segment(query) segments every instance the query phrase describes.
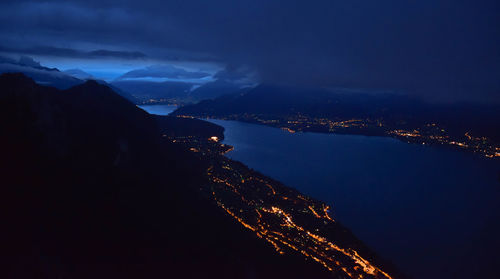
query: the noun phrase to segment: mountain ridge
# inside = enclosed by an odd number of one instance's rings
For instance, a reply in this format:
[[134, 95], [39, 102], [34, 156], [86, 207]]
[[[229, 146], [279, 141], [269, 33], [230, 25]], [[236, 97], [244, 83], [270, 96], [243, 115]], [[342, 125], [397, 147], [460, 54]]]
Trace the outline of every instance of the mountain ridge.
[[[2, 245], [8, 268], [2, 271], [4, 278], [60, 277], [83, 278], [140, 278], [158, 276], [182, 276], [188, 278], [210, 277], [227, 278], [244, 277], [275, 278], [281, 274], [291, 278], [301, 278], [310, 275], [320, 278], [335, 278], [332, 274], [298, 256], [276, 254], [272, 248], [251, 233], [243, 230], [230, 217], [223, 214], [213, 203], [199, 194], [199, 186], [209, 182], [205, 178], [206, 163], [183, 148], [164, 139], [155, 119], [122, 97], [113, 93], [109, 87], [90, 81], [64, 91], [51, 87], [41, 86], [21, 74], [5, 74], [0, 76], [0, 133], [3, 158], [0, 163], [4, 184], [0, 191], [2, 211], [5, 215]], [[193, 124], [186, 122], [182, 126]]]

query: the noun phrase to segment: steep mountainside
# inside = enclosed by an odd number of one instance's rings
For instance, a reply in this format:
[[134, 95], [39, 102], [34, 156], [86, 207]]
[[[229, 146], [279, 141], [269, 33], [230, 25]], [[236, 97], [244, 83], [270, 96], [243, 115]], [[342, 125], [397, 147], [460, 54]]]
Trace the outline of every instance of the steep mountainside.
[[[199, 187], [209, 182], [205, 176], [206, 162], [176, 145], [164, 140], [155, 119], [105, 86], [91, 81], [63, 91], [50, 87], [40, 86], [21, 74], [0, 75], [0, 145], [2, 156], [0, 163], [2, 181], [0, 189], [2, 220], [2, 256], [6, 269], [2, 270], [1, 278], [151, 278], [155, 277], [192, 278], [330, 278], [334, 276], [314, 263], [293, 255], [278, 255], [273, 248], [250, 232], [242, 228], [210, 201], [199, 194]], [[168, 124], [161, 129], [176, 129], [174, 125]], [[182, 126], [192, 125], [186, 121]]]
[[216, 80], [216, 81], [204, 84], [192, 91], [189, 95], [192, 100], [196, 102], [197, 101], [212, 99], [225, 95], [240, 94], [247, 91], [244, 88], [243, 91], [240, 87], [233, 83], [222, 80]]

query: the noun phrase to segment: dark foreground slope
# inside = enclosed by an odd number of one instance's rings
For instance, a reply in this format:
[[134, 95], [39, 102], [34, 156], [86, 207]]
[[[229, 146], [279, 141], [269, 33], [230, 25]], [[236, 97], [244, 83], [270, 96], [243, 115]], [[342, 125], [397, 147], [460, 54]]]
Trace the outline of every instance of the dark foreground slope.
[[207, 168], [204, 161], [187, 153], [184, 149], [162, 140], [156, 121], [144, 112], [106, 87], [90, 81], [64, 91], [38, 85], [21, 74], [0, 75], [0, 171], [1, 178], [0, 197], [2, 228], [0, 235], [1, 258], [5, 268], [1, 272], [0, 278], [326, 278], [334, 276], [313, 263], [305, 261], [300, 256], [276, 254], [272, 247], [241, 227], [209, 201], [198, 194], [199, 187], [208, 181], [202, 172]]

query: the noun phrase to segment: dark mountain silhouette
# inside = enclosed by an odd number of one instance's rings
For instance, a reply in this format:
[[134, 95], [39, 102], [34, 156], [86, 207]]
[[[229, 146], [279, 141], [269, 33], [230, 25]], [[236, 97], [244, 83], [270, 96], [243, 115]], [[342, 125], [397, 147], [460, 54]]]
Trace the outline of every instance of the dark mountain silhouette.
[[55, 87], [59, 89], [66, 89], [83, 83], [87, 80], [95, 80], [99, 83], [109, 86], [117, 93], [132, 102], [136, 103], [139, 101], [129, 93], [114, 86], [109, 84], [105, 81], [96, 79], [89, 74], [79, 69], [73, 69], [61, 72], [56, 68], [50, 68], [43, 66], [38, 62], [34, 61], [31, 57], [22, 56], [18, 61], [7, 57], [0, 57], [0, 73], [22, 73], [40, 84]]
[[302, 257], [290, 255], [279, 256], [267, 243], [260, 241], [253, 233], [243, 229], [228, 216], [221, 213], [214, 204], [199, 195], [199, 187], [208, 181], [203, 174], [207, 167], [206, 162], [183, 149], [162, 139], [160, 130], [192, 125], [179, 133], [199, 130], [213, 130], [218, 135], [222, 129], [199, 121], [182, 120], [178, 125], [175, 118], [168, 118], [166, 125], [158, 125], [158, 117], [152, 117], [104, 85], [91, 80], [66, 90], [38, 85], [22, 74], [5, 74], [0, 76], [0, 143], [2, 157], [0, 167], [2, 183], [0, 188], [2, 223], [2, 259], [5, 267], [2, 271], [2, 278], [198, 278], [327, 278], [332, 275], [313, 263], [304, 261]]
[[421, 106], [420, 102], [414, 103], [415, 100], [400, 96], [391, 96], [393, 99], [383, 96], [340, 93], [335, 93], [324, 90], [314, 89], [308, 89], [293, 87], [287, 87], [262, 84], [241, 94], [229, 96], [222, 96], [212, 101], [207, 101], [201, 102], [197, 105], [183, 107], [179, 109], [179, 112], [193, 110], [205, 111], [217, 114], [240, 113], [251, 113], [282, 114], [302, 112], [300, 113], [334, 116], [347, 114], [348, 117], [352, 116], [369, 115], [375, 114], [385, 106], [398, 102], [402, 110], [412, 106], [417, 108]]
[[14, 62], [14, 64], [30, 67], [42, 70], [53, 71], [60, 71], [56, 68], [51, 68], [43, 66], [32, 58], [28, 56], [21, 56], [17, 62]]
[[103, 80], [94, 80], [98, 83], [107, 86], [113, 90], [114, 92], [123, 97], [129, 101], [135, 104], [140, 103], [140, 99], [138, 98], [137, 98], [127, 91], [121, 89]]
[[202, 138], [209, 138], [213, 136], [217, 136], [220, 140], [224, 139], [224, 128], [215, 124], [201, 120], [192, 118], [180, 118], [169, 116], [163, 116], [155, 115], [153, 116], [156, 121], [161, 134], [173, 137], [182, 137], [191, 136], [195, 135]]
[[78, 69], [74, 68], [76, 69], [70, 69], [63, 71], [65, 73], [76, 78], [84, 80], [91, 79], [95, 79], [92, 75], [80, 69]]
[[50, 68], [43, 66], [38, 62], [33, 60], [32, 57], [22, 56], [17, 60], [6, 57], [0, 57], [0, 73], [14, 73], [21, 72], [28, 76], [39, 83], [42, 84], [56, 87], [60, 89], [65, 89], [82, 83], [83, 81], [60, 71], [56, 68]]
[[240, 94], [244, 92], [249, 89], [241, 89], [241, 87], [233, 83], [222, 80], [216, 80], [216, 81], [204, 84], [194, 90], [189, 94], [190, 98], [194, 101], [199, 101], [209, 99], [214, 99], [221, 96], [225, 95], [234, 94]]

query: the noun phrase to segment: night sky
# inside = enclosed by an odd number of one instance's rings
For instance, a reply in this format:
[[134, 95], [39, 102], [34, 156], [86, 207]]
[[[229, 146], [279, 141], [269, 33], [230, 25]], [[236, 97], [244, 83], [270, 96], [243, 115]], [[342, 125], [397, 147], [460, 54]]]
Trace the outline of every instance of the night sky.
[[432, 100], [451, 101], [469, 100], [500, 103], [500, 2], [496, 0], [472, 1], [453, 0], [381, 1], [358, 0], [340, 1], [213, 0], [115, 1], [111, 0], [43, 1], [3, 0], [0, 5], [0, 54], [5, 56], [28, 55], [45, 65], [63, 69], [80, 68], [100, 78], [114, 78], [128, 71], [155, 65], [173, 65], [189, 72], [188, 78], [211, 79], [218, 71], [225, 69], [225, 74], [244, 74], [263, 82], [302, 86], [336, 88], [354, 88], [370, 91], [383, 90], [413, 94]]

